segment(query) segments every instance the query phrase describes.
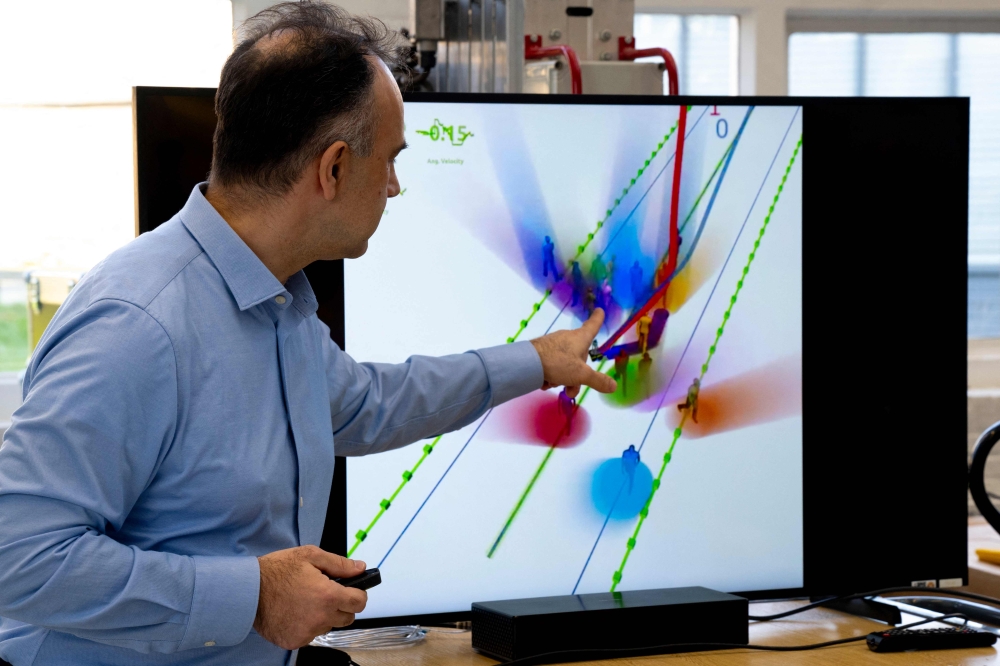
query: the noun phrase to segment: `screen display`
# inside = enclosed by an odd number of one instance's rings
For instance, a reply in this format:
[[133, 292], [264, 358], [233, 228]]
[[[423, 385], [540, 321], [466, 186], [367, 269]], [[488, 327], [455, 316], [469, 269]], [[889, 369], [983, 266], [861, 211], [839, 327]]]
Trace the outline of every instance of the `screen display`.
[[407, 102], [406, 106], [406, 149], [396, 161], [402, 193], [390, 201], [365, 257], [345, 264], [346, 350], [357, 360], [400, 362], [413, 354], [440, 355], [523, 340], [579, 325], [596, 306], [608, 313], [593, 366], [619, 379], [617, 394], [583, 391], [573, 402], [556, 390], [536, 392], [497, 407], [466, 428], [395, 451], [347, 461], [348, 553], [382, 569], [383, 584], [371, 593], [363, 619], [468, 610], [473, 601], [696, 585], [732, 592], [803, 587], [802, 320], [802, 110], [795, 106]]

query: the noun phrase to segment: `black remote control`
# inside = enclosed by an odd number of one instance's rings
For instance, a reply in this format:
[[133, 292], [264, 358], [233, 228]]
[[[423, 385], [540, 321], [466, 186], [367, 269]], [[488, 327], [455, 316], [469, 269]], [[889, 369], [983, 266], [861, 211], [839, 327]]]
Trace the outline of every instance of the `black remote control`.
[[870, 633], [867, 637], [867, 644], [870, 650], [877, 652], [897, 652], [917, 650], [953, 649], [987, 647], [994, 645], [997, 637], [991, 633], [978, 631], [963, 627], [924, 629], [897, 629]]
[[356, 576], [345, 578], [332, 578], [332, 580], [345, 587], [351, 587], [356, 589], [365, 590], [369, 589], [380, 584], [381, 580], [380, 572], [378, 568], [371, 568]]

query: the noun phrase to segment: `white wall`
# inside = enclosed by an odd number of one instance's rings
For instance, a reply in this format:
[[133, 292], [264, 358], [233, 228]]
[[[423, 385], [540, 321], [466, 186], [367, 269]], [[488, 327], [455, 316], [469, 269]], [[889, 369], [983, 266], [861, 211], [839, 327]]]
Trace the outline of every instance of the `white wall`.
[[[369, 15], [380, 19], [386, 23], [389, 28], [397, 30], [402, 27], [411, 27], [411, 13], [409, 0], [337, 0], [333, 3], [356, 15]], [[276, 3], [276, 0], [233, 0], [233, 21], [235, 29], [247, 18]]]
[[737, 14], [740, 18], [740, 94], [787, 95], [787, 50], [789, 33], [796, 30], [907, 31], [1000, 31], [1000, 0], [687, 0], [636, 0], [636, 12], [703, 13]]
[[[635, 0], [636, 12], [737, 14], [740, 18], [740, 94], [787, 95], [788, 34], [797, 30], [904, 31], [1000, 31], [1000, 0]], [[410, 0], [335, 0], [343, 7], [354, 13], [371, 15], [380, 18], [393, 28], [411, 24]], [[272, 4], [274, 0], [233, 0], [234, 24]]]

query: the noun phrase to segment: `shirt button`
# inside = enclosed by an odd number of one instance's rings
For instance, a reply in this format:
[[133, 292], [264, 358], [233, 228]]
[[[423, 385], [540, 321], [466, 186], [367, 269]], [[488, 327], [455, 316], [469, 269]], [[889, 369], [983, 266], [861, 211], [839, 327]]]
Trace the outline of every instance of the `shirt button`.
[[300, 507], [303, 507], [304, 505], [304, 499], [301, 495], [300, 497]]
[[212, 647], [216, 645], [216, 642], [214, 641], [208, 641], [204, 643], [204, 646], [208, 647]]
[[282, 305], [286, 302], [286, 298], [281, 295], [279, 295], [275, 297], [275, 302], [280, 305]]

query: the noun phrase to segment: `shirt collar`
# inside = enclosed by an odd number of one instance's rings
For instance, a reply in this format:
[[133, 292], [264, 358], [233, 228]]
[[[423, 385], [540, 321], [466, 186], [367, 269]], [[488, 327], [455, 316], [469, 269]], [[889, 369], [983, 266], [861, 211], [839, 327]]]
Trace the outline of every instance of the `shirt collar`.
[[305, 316], [309, 316], [317, 311], [317, 300], [309, 283], [303, 272], [299, 271], [283, 286], [206, 199], [202, 191], [207, 183], [200, 183], [194, 187], [186, 203], [178, 214], [180, 220], [200, 245], [222, 276], [241, 311], [269, 300], [281, 309], [294, 305]]

